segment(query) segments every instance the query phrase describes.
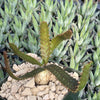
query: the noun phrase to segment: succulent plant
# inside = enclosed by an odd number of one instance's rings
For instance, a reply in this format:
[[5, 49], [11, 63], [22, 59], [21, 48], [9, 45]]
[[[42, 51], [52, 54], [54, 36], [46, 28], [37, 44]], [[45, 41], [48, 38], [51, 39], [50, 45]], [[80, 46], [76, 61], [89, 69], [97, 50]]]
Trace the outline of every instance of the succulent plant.
[[[39, 28], [40, 22], [44, 20], [48, 22], [46, 23], [50, 23], [50, 25], [49, 30], [53, 29], [55, 34], [55, 36], [63, 32], [63, 27], [61, 27], [60, 22], [62, 19], [63, 18], [63, 24], [64, 23], [66, 22], [70, 24], [68, 25], [64, 25], [64, 28], [67, 30], [69, 27], [72, 20], [73, 20], [74, 16], [75, 10], [73, 6], [73, 0], [69, 3], [65, 5], [62, 3], [62, 5], [55, 0], [42, 0], [44, 1], [36, 0], [13, 0], [2, 0], [0, 4], [0, 42], [0, 63], [3, 63], [3, 59], [2, 51], [6, 50], [8, 51], [8, 56], [11, 56], [11, 59], [15, 58], [14, 59], [16, 63], [20, 62], [21, 64], [21, 60], [17, 60], [16, 57], [18, 57], [10, 53], [9, 52], [11, 50], [8, 43], [13, 43], [21, 50], [25, 52], [31, 52], [40, 55], [39, 48], [40, 50], [39, 43]], [[50, 60], [49, 58], [49, 61], [53, 61], [52, 57], [53, 58], [58, 58], [58, 62], [60, 61], [62, 56], [65, 55], [68, 45], [64, 51], [63, 50], [63, 48], [66, 43], [67, 42], [62, 42], [56, 49], [55, 51], [54, 51], [52, 56]], [[65, 13], [68, 10], [68, 17], [67, 14], [64, 18], [62, 17], [65, 15], [64, 11]], [[52, 38], [53, 34], [51, 31], [50, 36], [50, 38]], [[60, 13], [60, 11], [61, 6], [63, 6], [63, 8]], [[57, 52], [58, 52], [56, 57], [56, 53], [54, 55], [54, 52]], [[58, 22], [59, 20], [59, 24], [57, 23], [54, 25], [55, 22]], [[59, 16], [57, 20], [54, 19], [56, 19], [59, 14]], [[68, 19], [69, 21], [69, 22], [67, 21]], [[34, 44], [33, 45], [33, 46], [30, 45]], [[62, 51], [62, 54], [59, 53], [61, 53]], [[9, 62], [12, 63], [14, 62]], [[59, 8], [58, 6], [59, 4]], [[59, 11], [57, 11], [58, 9]], [[72, 12], [74, 13], [71, 13]]]
[[[71, 46], [70, 44], [69, 51], [71, 52], [67, 53], [70, 55], [68, 55], [70, 58], [70, 67], [75, 69], [78, 70], [79, 70], [79, 66], [81, 65], [88, 60], [89, 61], [91, 56], [93, 55], [90, 52], [92, 51], [93, 45], [92, 46], [91, 42], [94, 36], [93, 31], [95, 24], [95, 15], [98, 15], [98, 11], [97, 13], [95, 13], [97, 5], [97, 3], [94, 4], [94, 6], [92, 0], [86, 0], [83, 5], [79, 4], [78, 3], [77, 10], [77, 14], [76, 12], [77, 19], [76, 19], [77, 21], [71, 24], [73, 31], [73, 39], [74, 40], [70, 41]], [[69, 60], [68, 58], [67, 60]]]
[[[91, 79], [92, 83], [93, 81], [95, 85], [98, 86], [100, 85], [100, 76], [99, 78], [100, 70], [100, 52], [99, 52], [100, 50], [99, 46], [100, 48], [100, 25], [98, 25], [97, 28], [97, 33], [94, 38], [94, 42], [95, 48], [93, 55], [93, 59], [95, 67], [95, 71], [93, 77], [94, 75], [94, 80], [92, 77]], [[91, 72], [91, 74], [92, 74], [92, 73]], [[93, 79], [93, 80], [92, 81], [92, 79]]]
[[90, 84], [88, 91], [88, 95], [89, 93], [88, 98], [95, 100], [98, 100], [100, 97], [100, 51], [99, 53], [100, 49], [100, 25], [98, 22], [96, 26], [97, 27], [97, 31], [98, 32], [94, 31], [96, 33], [94, 38], [93, 41], [94, 48], [93, 53], [93, 58], [92, 58], [94, 63], [94, 67], [93, 68], [91, 72], [90, 70], [90, 79], [89, 86]]
[[[61, 27], [60, 22], [62, 20], [64, 21], [62, 22], [67, 25], [64, 25], [64, 29], [68, 29], [72, 20], [73, 20], [75, 12], [75, 7], [73, 7], [73, 0], [71, 0], [71, 3], [67, 2], [66, 1], [66, 5], [58, 3], [57, 0], [52, 0], [46, 1], [44, 0], [40, 2], [37, 2], [40, 0], [22, 0], [24, 1], [16, 0], [6, 0], [2, 2], [0, 6], [0, 16], [1, 14], [0, 21], [0, 46], [1, 50], [7, 49], [8, 51], [10, 50], [9, 47], [8, 42], [13, 43], [18, 47], [23, 47], [26, 49], [20, 48], [24, 50], [26, 53], [26, 51], [34, 53], [38, 53], [39, 55], [39, 49], [40, 49], [38, 45], [39, 42], [37, 41], [39, 36], [39, 29], [38, 27], [40, 23], [40, 21], [44, 20], [51, 24], [51, 26], [50, 25], [49, 29], [53, 28], [51, 27], [52, 25], [53, 27], [56, 36], [58, 32], [59, 33], [62, 33], [63, 31], [63, 27]], [[65, 56], [65, 48], [63, 53], [62, 51], [65, 44], [63, 41], [59, 47], [58, 46], [56, 51], [55, 49], [55, 52], [59, 51], [57, 57], [59, 57], [59, 60], [61, 60], [61, 58], [64, 54]], [[55, 17], [54, 19], [55, 15], [57, 19], [57, 15], [59, 19], [55, 20], [54, 21]], [[34, 46], [32, 47], [29, 45], [33, 44], [34, 42]], [[67, 14], [63, 12], [67, 12], [68, 9], [68, 17]], [[56, 22], [59, 22], [54, 25], [52, 24]], [[61, 57], [59, 56], [60, 54], [60, 52], [62, 52]], [[64, 7], [61, 9], [61, 13], [60, 10], [61, 6]], [[56, 53], [55, 54], [51, 57], [56, 56]], [[18, 42], [21, 41], [23, 42]], [[59, 8], [58, 6], [59, 4]], [[41, 17], [40, 15], [41, 13]], [[58, 28], [57, 26], [58, 24]], [[66, 17], [63, 17], [64, 16]], [[66, 24], [67, 23], [69, 24]], [[52, 35], [52, 32], [51, 33]], [[67, 50], [67, 47], [66, 48]]]
[[[92, 44], [93, 38], [97, 37], [96, 36], [96, 32], [94, 30], [95, 25], [97, 24], [96, 22], [100, 23], [99, 22], [97, 17], [100, 13], [100, 12], [96, 12], [97, 4], [98, 3], [94, 3], [93, 5], [93, 0], [85, 0], [84, 4], [82, 5], [79, 3], [78, 3], [76, 15], [76, 21], [75, 19], [73, 24], [72, 22], [73, 36], [73, 40], [70, 41], [71, 46], [70, 44], [69, 48], [67, 55], [70, 58], [64, 59], [67, 63], [69, 61], [70, 68], [72, 68], [76, 70], [81, 70], [83, 65], [84, 65], [84, 61], [85, 62], [92, 60], [93, 52], [95, 51], [94, 48], [94, 44]], [[93, 98], [93, 94], [94, 96], [95, 89], [98, 89], [95, 87], [95, 83], [96, 81], [94, 80], [100, 80], [95, 77], [94, 76], [94, 71], [95, 73], [96, 74], [99, 78], [99, 72], [98, 74], [99, 70], [98, 71], [99, 67], [96, 67], [94, 64], [94, 67], [90, 68], [93, 70], [89, 72], [90, 80], [88, 80], [86, 87], [80, 91], [81, 92], [75, 94], [76, 98], [76, 99], [74, 98], [74, 94], [73, 93], [69, 93], [69, 94], [68, 96], [67, 94], [65, 100], [67, 99], [67, 98], [71, 100], [71, 99], [73, 100], [81, 100], [81, 99], [83, 100], [87, 98], [89, 99], [87, 100], [92, 100]], [[96, 69], [96, 73], [94, 70], [94, 68], [96, 68]], [[99, 95], [97, 93], [97, 91], [95, 95]], [[70, 95], [71, 98], [69, 98], [69, 96]], [[97, 41], [97, 39], [94, 40]], [[98, 44], [100, 43], [98, 42], [97, 42]], [[98, 64], [97, 64], [98, 66], [100, 65]], [[93, 82], [90, 81], [93, 80]], [[97, 55], [96, 57], [98, 57]], [[99, 84], [99, 81], [98, 82]]]
[[[30, 62], [30, 63], [39, 65], [40, 67], [32, 71], [27, 73], [24, 75], [17, 77], [11, 72], [8, 61], [6, 52], [4, 52], [5, 66], [6, 66], [5, 68], [9, 75], [13, 78], [17, 80], [20, 80], [25, 79], [31, 77], [39, 78], [34, 80], [37, 80], [38, 84], [45, 84], [40, 82], [41, 80], [41, 76], [43, 76], [42, 79], [43, 81], [45, 78], [45, 76], [50, 75], [49, 73], [52, 73], [66, 88], [69, 88], [69, 90], [74, 92], [79, 91], [85, 87], [83, 86], [85, 86], [88, 79], [90, 67], [92, 63], [92, 62], [89, 63], [85, 65], [83, 69], [83, 73], [81, 75], [80, 81], [77, 80], [68, 74], [69, 69], [68, 67], [67, 69], [68, 71], [66, 72], [59, 66], [61, 65], [52, 64], [48, 64], [48, 60], [50, 56], [50, 55], [53, 51], [63, 40], [70, 39], [72, 34], [72, 31], [70, 30], [66, 31], [63, 33], [58, 35], [51, 39], [49, 37], [49, 33], [48, 24], [45, 22], [41, 22], [40, 27], [40, 43], [42, 62], [40, 62], [30, 56], [27, 55], [20, 51], [19, 50], [13, 43], [9, 43], [10, 46], [16, 55], [17, 55], [24, 60]], [[44, 83], [48, 83], [49, 79], [46, 79], [48, 81]], [[69, 70], [73, 72], [73, 70], [71, 69]], [[47, 78], [48, 78], [50, 77], [46, 77]], [[39, 75], [40, 74], [42, 75]]]
[[[22, 1], [18, 0], [0, 0], [0, 63], [3, 67], [4, 64], [3, 63], [4, 58], [3, 60], [3, 51], [5, 50], [9, 51], [10, 49], [8, 43], [8, 41], [17, 45], [17, 47], [23, 46], [22, 45], [22, 43], [18, 41], [23, 41], [25, 37], [24, 36], [25, 34], [23, 33], [27, 32], [22, 30], [25, 30], [26, 27], [25, 20], [24, 21], [20, 20], [22, 19], [22, 17], [19, 13], [19, 9], [23, 9], [22, 10], [24, 9], [22, 8], [21, 7], [22, 4], [23, 6]], [[1, 69], [0, 70], [1, 77], [4, 79], [0, 79], [0, 84], [3, 83], [3, 80], [7, 80], [6, 79], [8, 75]], [[15, 62], [18, 62], [18, 60], [16, 60], [16, 56], [15, 58], [14, 56]], [[11, 56], [11, 54], [7, 54], [10, 56]], [[5, 75], [2, 75], [2, 71], [3, 73]], [[10, 58], [13, 59], [13, 56]], [[33, 6], [36, 4], [34, 3], [35, 4], [31, 6]], [[36, 7], [35, 5], [34, 10]], [[30, 5], [29, 3], [28, 5]], [[23, 34], [23, 38], [22, 36]]]

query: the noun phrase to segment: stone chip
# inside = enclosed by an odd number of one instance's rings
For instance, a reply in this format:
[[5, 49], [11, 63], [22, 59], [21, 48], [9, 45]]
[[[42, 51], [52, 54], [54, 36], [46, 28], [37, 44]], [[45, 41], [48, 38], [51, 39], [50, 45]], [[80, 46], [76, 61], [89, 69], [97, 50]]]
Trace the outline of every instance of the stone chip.
[[32, 93], [30, 89], [31, 88], [25, 88], [25, 89], [22, 93], [22, 95], [27, 96], [31, 95]]
[[32, 79], [27, 82], [24, 86], [29, 88], [33, 88], [35, 86], [34, 77]]

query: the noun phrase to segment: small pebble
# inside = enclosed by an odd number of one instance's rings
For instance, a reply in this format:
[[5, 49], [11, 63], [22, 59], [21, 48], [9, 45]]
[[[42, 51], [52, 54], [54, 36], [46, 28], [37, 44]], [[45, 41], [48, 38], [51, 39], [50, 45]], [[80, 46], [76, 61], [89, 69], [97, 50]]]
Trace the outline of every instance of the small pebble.
[[27, 96], [31, 95], [32, 93], [30, 89], [31, 88], [25, 88], [25, 89], [22, 93], [22, 95]]
[[36, 96], [28, 96], [27, 100], [36, 100]]

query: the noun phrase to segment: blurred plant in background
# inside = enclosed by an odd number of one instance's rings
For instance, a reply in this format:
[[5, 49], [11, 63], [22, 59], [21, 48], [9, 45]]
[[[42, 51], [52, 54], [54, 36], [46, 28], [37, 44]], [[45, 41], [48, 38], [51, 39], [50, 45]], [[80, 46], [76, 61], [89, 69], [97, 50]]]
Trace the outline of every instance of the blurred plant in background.
[[[10, 42], [16, 44], [18, 48], [19, 47], [22, 51], [25, 51], [30, 52], [37, 53], [38, 49], [38, 46], [36, 41], [34, 40], [39, 36], [35, 35], [33, 35], [35, 34], [31, 31], [34, 26], [33, 27], [32, 23], [31, 19], [32, 21], [33, 12], [37, 12], [36, 11], [38, 8], [37, 4], [38, 6], [37, 0], [27, 0], [29, 1], [25, 0], [21, 1], [22, 0], [2, 0], [0, 4], [0, 62], [2, 65], [2, 66], [4, 65], [3, 62], [2, 52], [5, 50], [10, 51], [8, 43]], [[12, 59], [14, 59], [17, 64], [21, 63], [22, 61], [23, 60], [18, 61], [19, 58], [16, 56], [12, 54], [8, 53], [8, 54], [10, 57], [11, 64], [13, 64]], [[33, 39], [34, 41], [34, 45], [36, 46], [32, 47], [27, 47], [30, 45], [31, 45], [31, 39]], [[31, 35], [32, 37], [30, 40]]]
[[[0, 62], [3, 67], [3, 60], [2, 53], [5, 49], [8, 53], [9, 58], [10, 56], [10, 62], [11, 64], [15, 63], [19, 64], [23, 61], [20, 59], [12, 53], [9, 53], [10, 49], [8, 43], [14, 43], [21, 51], [28, 52], [36, 53], [36, 54], [40, 55], [39, 49], [39, 28], [40, 22], [45, 21], [47, 22], [49, 26], [49, 30], [50, 38], [59, 34], [69, 29], [72, 29], [73, 33], [73, 34], [72, 38], [68, 41], [63, 41], [54, 51], [51, 57], [50, 61], [63, 64], [68, 67], [72, 68], [76, 70], [80, 70], [80, 72], [82, 68], [85, 63], [91, 60], [94, 60], [94, 66], [90, 73], [90, 79], [88, 83], [88, 84], [84, 90], [80, 92], [80, 97], [89, 99], [99, 97], [100, 92], [96, 92], [93, 96], [93, 91], [94, 93], [96, 87], [100, 86], [96, 84], [100, 83], [99, 78], [99, 71], [100, 67], [99, 64], [100, 60], [99, 53], [99, 37], [96, 30], [95, 31], [95, 27], [97, 27], [100, 22], [100, 11], [96, 11], [97, 7], [97, 3], [93, 3], [93, 0], [87, 0], [82, 4], [80, 4], [77, 0], [76, 4], [73, 0], [65, 0], [64, 2], [57, 0], [47, 0], [43, 1], [31, 0], [0, 0]], [[4, 71], [3, 71], [0, 66], [0, 79], [2, 79], [6, 76], [4, 76]], [[16, 60], [14, 61], [16, 62], [12, 62], [12, 59]], [[34, 44], [34, 46], [30, 45]]]
[[94, 50], [93, 51], [93, 55], [94, 67], [90, 73], [90, 77], [89, 88], [88, 95], [89, 93], [88, 98], [91, 100], [99, 100], [100, 96], [100, 23], [97, 23], [96, 27], [97, 29], [98, 30], [93, 32], [95, 32], [95, 36], [93, 40]]
[[[72, 28], [71, 27], [72, 22], [75, 17], [76, 5], [74, 5], [73, 0], [70, 1], [70, 2], [67, 0], [64, 2], [66, 3], [60, 2], [62, 3], [58, 5], [58, 9], [56, 13], [55, 14], [56, 18], [53, 18], [53, 24], [54, 22], [52, 29], [54, 32], [55, 33], [52, 33], [55, 37], [56, 35], [61, 33], [68, 29], [68, 28]], [[67, 50], [68, 50], [69, 43], [68, 45], [66, 45], [66, 41], [65, 41], [61, 43], [54, 51], [52, 55], [51, 61], [52, 60], [53, 60], [58, 63], [63, 59], [60, 58], [64, 58], [68, 57], [65, 55]]]
[[[100, 11], [97, 11], [96, 13], [97, 3], [94, 3], [94, 5], [92, 0], [85, 0], [85, 1], [82, 6], [78, 1], [77, 3], [78, 7], [77, 5], [76, 19], [74, 23], [72, 24], [72, 28], [74, 33], [73, 38], [73, 40], [71, 40], [71, 46], [70, 46], [67, 54], [69, 54], [67, 59], [65, 60], [64, 64], [68, 61], [71, 68], [73, 68], [77, 70], [81, 70], [84, 64], [85, 63], [90, 60], [93, 60], [94, 62], [94, 66], [91, 70], [90, 75], [90, 79], [87, 84], [87, 85], [83, 90], [78, 93], [74, 95], [75, 94], [70, 94], [71, 96], [73, 95], [73, 98], [68, 98], [71, 100], [85, 100], [83, 99], [90, 100], [99, 100], [100, 96], [99, 87], [100, 80], [98, 79], [100, 78], [99, 74], [100, 66], [99, 61], [100, 63], [99, 54], [99, 41], [99, 31], [97, 32], [95, 28], [98, 27], [97, 30], [100, 26], [97, 24], [100, 24]], [[64, 98], [67, 99], [68, 96]], [[67, 65], [68, 63], [65, 65]]]

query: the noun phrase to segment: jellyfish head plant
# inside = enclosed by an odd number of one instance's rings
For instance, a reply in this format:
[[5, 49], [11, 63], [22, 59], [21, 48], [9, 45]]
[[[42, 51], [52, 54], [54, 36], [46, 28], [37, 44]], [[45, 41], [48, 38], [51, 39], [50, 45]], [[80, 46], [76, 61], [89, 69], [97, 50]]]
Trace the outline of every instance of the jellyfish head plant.
[[[14, 53], [24, 60], [32, 64], [39, 65], [40, 67], [33, 70], [25, 74], [18, 77], [13, 74], [10, 68], [9, 63], [7, 57], [6, 51], [4, 51], [5, 68], [9, 75], [13, 78], [17, 80], [21, 80], [26, 79], [31, 77], [35, 77], [35, 82], [38, 84], [47, 84], [49, 82], [50, 78], [50, 74], [52, 73], [62, 84], [64, 86], [70, 90], [74, 92], [77, 92], [75, 91], [80, 90], [85, 86], [87, 79], [89, 68], [90, 70], [91, 63], [89, 63], [85, 66], [82, 75], [81, 73], [81, 77], [80, 80], [77, 80], [68, 74], [68, 72], [64, 70], [60, 67], [60, 65], [53, 64], [49, 63], [48, 65], [48, 62], [49, 58], [53, 51], [63, 40], [70, 39], [72, 35], [72, 31], [70, 30], [66, 31], [63, 33], [58, 35], [51, 39], [49, 37], [49, 33], [48, 24], [45, 22], [41, 22], [40, 25], [40, 48], [42, 60], [42, 62], [37, 61], [36, 59], [20, 51], [19, 50], [13, 43], [9, 43], [10, 48], [12, 49]], [[71, 68], [70, 70], [72, 70]], [[68, 69], [69, 71], [69, 68]]]

